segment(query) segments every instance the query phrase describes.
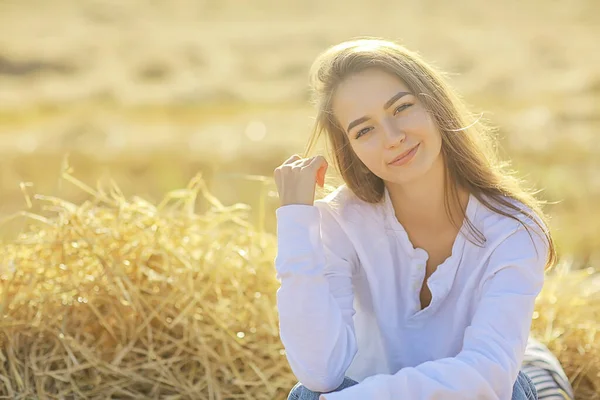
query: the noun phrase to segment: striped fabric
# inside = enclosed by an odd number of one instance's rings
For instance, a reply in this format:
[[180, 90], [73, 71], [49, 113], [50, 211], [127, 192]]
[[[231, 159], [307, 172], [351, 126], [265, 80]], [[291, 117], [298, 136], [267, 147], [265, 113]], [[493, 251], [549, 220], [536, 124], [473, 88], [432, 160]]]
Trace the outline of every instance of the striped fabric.
[[538, 395], [538, 400], [574, 400], [573, 390], [566, 375], [557, 359], [544, 344], [530, 337], [528, 342], [522, 367], [523, 372], [529, 376], [535, 385]]

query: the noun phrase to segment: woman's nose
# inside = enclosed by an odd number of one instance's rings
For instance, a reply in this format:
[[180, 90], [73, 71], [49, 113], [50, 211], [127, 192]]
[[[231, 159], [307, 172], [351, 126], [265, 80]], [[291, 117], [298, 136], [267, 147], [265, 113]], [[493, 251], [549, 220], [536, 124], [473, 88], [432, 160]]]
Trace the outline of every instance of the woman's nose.
[[404, 141], [406, 137], [406, 135], [403, 130], [396, 126], [390, 123], [386, 123], [388, 124], [383, 124], [383, 127], [386, 147], [392, 148], [396, 147]]

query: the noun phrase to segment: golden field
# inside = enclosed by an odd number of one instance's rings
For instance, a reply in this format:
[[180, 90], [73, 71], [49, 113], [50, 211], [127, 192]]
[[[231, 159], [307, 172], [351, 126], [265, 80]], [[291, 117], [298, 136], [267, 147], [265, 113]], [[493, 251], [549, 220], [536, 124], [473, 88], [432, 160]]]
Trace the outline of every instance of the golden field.
[[[451, 82], [473, 108], [498, 127], [499, 148], [528, 182], [542, 190], [563, 265], [582, 271], [600, 270], [600, 54], [597, 50], [600, 33], [600, 3], [594, 0], [574, 0], [569, 2], [508, 0], [500, 3], [469, 0], [445, 1], [265, 1], [200, 1], [0, 0], [0, 237], [6, 255], [15, 254], [15, 235], [28, 229], [31, 219], [16, 214], [23, 210], [51, 217], [56, 210], [42, 210], [43, 200], [28, 201], [35, 193], [58, 197], [80, 205], [93, 196], [62, 177], [66, 155], [74, 177], [89, 185], [114, 180], [127, 199], [137, 196], [157, 205], [168, 191], [183, 188], [200, 171], [211, 193], [226, 206], [238, 203], [250, 204], [247, 219], [252, 229], [272, 235], [251, 244], [269, 247], [260, 255], [264, 273], [270, 273], [265, 261], [274, 253], [274, 211], [278, 204], [271, 171], [290, 155], [303, 151], [314, 113], [308, 102], [307, 75], [312, 59], [329, 45], [357, 36], [375, 36], [398, 40], [450, 74]], [[556, 349], [570, 349], [564, 360], [573, 379], [591, 373], [577, 368], [586, 354], [599, 355], [587, 345], [596, 343], [597, 312], [574, 310], [587, 305], [577, 286], [559, 287], [554, 279], [540, 305], [540, 313], [536, 332]], [[215, 205], [199, 195], [194, 208], [201, 216]], [[280, 395], [292, 378], [287, 370], [278, 381]], [[264, 328], [272, 346], [277, 346], [269, 326]], [[262, 278], [262, 283], [274, 290], [272, 278]], [[581, 331], [589, 333], [577, 349]]]
[[107, 171], [128, 192], [156, 198], [165, 191], [185, 185], [197, 170], [218, 174], [215, 193], [227, 203], [256, 201], [256, 187], [225, 174], [238, 172], [271, 176], [273, 169], [292, 153], [302, 151], [313, 113], [307, 101], [307, 70], [314, 57], [328, 45], [356, 36], [367, 35], [397, 39], [451, 75], [452, 82], [474, 108], [497, 126], [503, 151], [513, 159], [515, 167], [553, 203], [548, 208], [560, 247], [586, 264], [598, 262], [600, 245], [600, 140], [600, 55], [597, 51], [597, 39], [600, 32], [600, 4], [593, 0], [560, 2], [508, 0], [500, 5], [472, 0], [455, 2], [429, 1], [318, 2], [304, 1], [272, 2], [260, 0], [244, 6], [237, 1], [33, 1], [4, 1], [0, 3], [0, 112], [0, 213], [5, 216], [25, 206], [19, 182], [32, 182], [37, 193], [61, 194], [58, 179], [62, 157], [68, 152], [79, 177], [95, 180]]

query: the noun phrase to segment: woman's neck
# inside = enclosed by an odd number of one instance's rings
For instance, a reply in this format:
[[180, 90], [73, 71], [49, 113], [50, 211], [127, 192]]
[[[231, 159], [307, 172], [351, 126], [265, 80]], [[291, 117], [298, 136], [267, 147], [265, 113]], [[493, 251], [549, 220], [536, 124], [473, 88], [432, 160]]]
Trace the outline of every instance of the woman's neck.
[[464, 211], [468, 202], [469, 194], [465, 189], [457, 187], [459, 202], [452, 195], [449, 200], [453, 215], [455, 219], [454, 223], [449, 219], [445, 205], [445, 168], [441, 156], [425, 175], [414, 181], [404, 184], [386, 183], [397, 219], [406, 228], [415, 226], [420, 229], [445, 230], [451, 226], [461, 225], [464, 217]]

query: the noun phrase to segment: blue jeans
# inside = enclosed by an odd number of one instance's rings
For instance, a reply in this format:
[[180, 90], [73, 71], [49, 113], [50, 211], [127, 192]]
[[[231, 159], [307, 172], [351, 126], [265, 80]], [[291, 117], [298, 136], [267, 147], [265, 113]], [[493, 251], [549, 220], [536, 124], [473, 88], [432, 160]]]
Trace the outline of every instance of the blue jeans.
[[[533, 383], [529, 377], [524, 373], [520, 371], [513, 388], [512, 400], [538, 400], [537, 392]], [[288, 396], [288, 400], [318, 400], [322, 393], [310, 391], [298, 382], [293, 388]], [[343, 383], [336, 389], [332, 392], [342, 391], [341, 390], [354, 385], [358, 383], [357, 382], [345, 376]]]

